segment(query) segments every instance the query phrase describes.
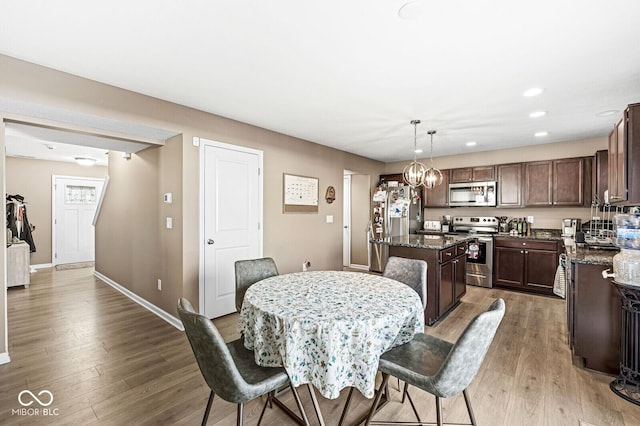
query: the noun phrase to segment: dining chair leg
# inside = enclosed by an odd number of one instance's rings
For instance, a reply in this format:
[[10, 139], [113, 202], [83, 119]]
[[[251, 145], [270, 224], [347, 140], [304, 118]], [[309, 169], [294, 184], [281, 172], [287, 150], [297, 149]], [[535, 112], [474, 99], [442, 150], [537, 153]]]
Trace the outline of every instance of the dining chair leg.
[[408, 390], [409, 384], [405, 382], [402, 397], [402, 401], [401, 401], [404, 405], [405, 400], [405, 396], [408, 395]]
[[273, 392], [271, 392], [267, 394], [267, 399], [264, 404], [259, 417], [257, 424], [259, 426], [263, 417], [265, 412], [268, 405], [271, 405], [271, 403]]
[[310, 424], [308, 418], [304, 409], [299, 395], [296, 388], [292, 385], [290, 387], [294, 397], [297, 406], [301, 414], [305, 426], [309, 426]]
[[338, 426], [342, 426], [345, 419], [348, 411], [350, 407], [351, 400], [354, 388], [350, 386], [350, 388], [344, 408], [339, 421]]
[[237, 423], [236, 421], [237, 426], [242, 426], [243, 424], [243, 411], [244, 405], [243, 403], [239, 403], [238, 405], [237, 403]]
[[215, 394], [212, 390], [210, 394], [202, 422], [202, 426], [206, 426], [206, 425], [210, 411], [213, 401]]
[[416, 407], [409, 393], [408, 392], [408, 386], [404, 388], [403, 403], [404, 401], [404, 395], [406, 395], [409, 401], [414, 413], [416, 417], [418, 422], [421, 422], [421, 420]]
[[320, 410], [319, 404], [314, 391], [313, 391], [311, 383], [307, 385], [310, 394], [314, 409], [316, 413], [319, 423], [320, 426], [325, 426], [325, 423], [322, 414]]
[[468, 411], [471, 423], [471, 425], [476, 426], [477, 426], [476, 420], [473, 412], [469, 396], [468, 395], [466, 388], [463, 392], [463, 394]]
[[442, 418], [442, 414], [440, 397], [436, 396], [436, 410], [437, 422], [437, 426], [443, 426]]
[[367, 417], [365, 421], [365, 426], [369, 426], [370, 423], [382, 396], [384, 388], [386, 389], [388, 382], [390, 376], [386, 373], [382, 373], [382, 382], [379, 389], [376, 393], [373, 403]]

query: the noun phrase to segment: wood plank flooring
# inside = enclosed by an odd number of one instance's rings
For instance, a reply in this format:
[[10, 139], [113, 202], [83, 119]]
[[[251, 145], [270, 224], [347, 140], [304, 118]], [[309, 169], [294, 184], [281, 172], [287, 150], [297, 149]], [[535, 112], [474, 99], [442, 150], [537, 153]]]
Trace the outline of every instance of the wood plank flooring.
[[[8, 293], [8, 327], [11, 362], [0, 366], [0, 424], [56, 425], [60, 424], [99, 425], [195, 425], [200, 423], [209, 392], [201, 376], [185, 335], [92, 276], [92, 268], [59, 271], [42, 269], [33, 274], [30, 288], [9, 288]], [[598, 425], [640, 425], [640, 408], [614, 395], [607, 387], [612, 377], [575, 367], [567, 344], [564, 301], [500, 290], [469, 287], [460, 306], [436, 326], [427, 328], [426, 332], [454, 341], [470, 319], [487, 308], [494, 298], [505, 298], [507, 312], [481, 370], [468, 389], [480, 425]], [[27, 389], [35, 394], [44, 389], [51, 391], [54, 399], [48, 415], [19, 415], [18, 393]], [[377, 419], [414, 420], [410, 406], [400, 404], [399, 395], [392, 380], [392, 401], [378, 414]], [[208, 425], [235, 425], [235, 405], [215, 399]], [[463, 397], [456, 397], [442, 401], [445, 421], [468, 423]], [[345, 389], [338, 400], [319, 399], [328, 426], [337, 424], [346, 395]], [[435, 419], [434, 398], [413, 388], [412, 392], [423, 418]], [[237, 338], [237, 313], [215, 320], [216, 324], [228, 341]], [[292, 423], [278, 408], [267, 411], [262, 424], [279, 426]], [[370, 402], [356, 391], [349, 418], [354, 419], [368, 409]], [[255, 425], [263, 402], [258, 399], [245, 407], [245, 425]], [[311, 418], [312, 412], [308, 391], [301, 389], [301, 396]], [[282, 398], [293, 407], [289, 393]], [[33, 400], [26, 394], [24, 402]]]

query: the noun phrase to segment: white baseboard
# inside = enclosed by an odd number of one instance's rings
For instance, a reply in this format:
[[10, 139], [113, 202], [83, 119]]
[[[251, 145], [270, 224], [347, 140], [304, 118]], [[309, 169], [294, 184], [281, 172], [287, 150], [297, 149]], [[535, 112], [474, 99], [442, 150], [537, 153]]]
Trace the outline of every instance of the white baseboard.
[[47, 263], [49, 264], [38, 264], [30, 265], [31, 270], [35, 269], [39, 269], [50, 268], [54, 266], [52, 263]]
[[132, 300], [167, 322], [179, 330], [184, 331], [183, 323], [177, 318], [151, 303], [117, 283], [97, 271], [94, 271], [93, 275], [120, 292]]
[[368, 265], [350, 264], [349, 267], [353, 269], [363, 270], [368, 271], [369, 269]]
[[5, 353], [0, 353], [0, 365], [5, 364], [10, 362], [10, 357], [8, 352], [3, 352]]

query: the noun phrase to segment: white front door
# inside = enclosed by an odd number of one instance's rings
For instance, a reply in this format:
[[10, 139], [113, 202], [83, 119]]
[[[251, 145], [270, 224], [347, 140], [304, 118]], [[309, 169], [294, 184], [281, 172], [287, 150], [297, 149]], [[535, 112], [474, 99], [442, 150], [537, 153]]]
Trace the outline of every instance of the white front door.
[[201, 161], [201, 193], [202, 198], [201, 222], [202, 226], [201, 245], [200, 312], [211, 319], [235, 312], [235, 273], [234, 264], [236, 260], [257, 258], [262, 256], [262, 178], [261, 174], [262, 162], [262, 152], [241, 147], [200, 139]]
[[54, 214], [53, 221], [53, 265], [62, 264], [95, 261], [95, 236], [93, 222], [98, 202], [100, 198], [104, 183], [103, 179], [53, 176], [53, 210]]

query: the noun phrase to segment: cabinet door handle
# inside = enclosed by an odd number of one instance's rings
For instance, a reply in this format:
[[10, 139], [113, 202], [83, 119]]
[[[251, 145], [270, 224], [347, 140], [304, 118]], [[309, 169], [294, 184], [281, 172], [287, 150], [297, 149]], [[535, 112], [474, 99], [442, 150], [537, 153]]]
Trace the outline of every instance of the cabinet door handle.
[[525, 252], [522, 250], [519, 252], [522, 254]]
[[453, 254], [451, 253], [446, 253], [447, 256], [451, 256]]
[[526, 254], [528, 254], [528, 251], [523, 252]]

